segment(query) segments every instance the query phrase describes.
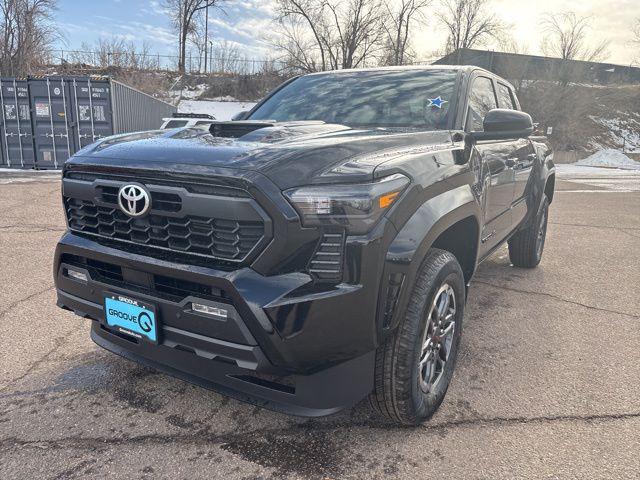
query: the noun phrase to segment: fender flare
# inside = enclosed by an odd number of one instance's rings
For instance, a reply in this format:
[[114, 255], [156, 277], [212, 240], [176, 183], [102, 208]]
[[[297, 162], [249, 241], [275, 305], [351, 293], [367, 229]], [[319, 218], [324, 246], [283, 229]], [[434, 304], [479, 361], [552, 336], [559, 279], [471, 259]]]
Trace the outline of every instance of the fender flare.
[[[387, 262], [394, 264], [414, 264], [416, 260], [421, 261], [430, 247], [440, 234], [456, 223], [468, 217], [474, 217], [480, 227], [481, 209], [469, 185], [464, 185], [444, 192], [430, 199], [419, 207], [400, 230], [388, 249], [386, 257]], [[479, 243], [480, 235], [480, 230], [476, 239]]]
[[[407, 305], [412, 286], [428, 250], [442, 233], [455, 224], [470, 217], [474, 218], [478, 225], [477, 238], [472, 239], [475, 248], [474, 271], [476, 266], [481, 234], [481, 209], [470, 185], [465, 184], [431, 198], [419, 207], [399, 231], [387, 250], [384, 275], [379, 297], [378, 320], [379, 332], [383, 337], [396, 327]], [[397, 298], [394, 302], [393, 312], [391, 318], [386, 318], [389, 307], [388, 303], [389, 279], [401, 274], [403, 280]]]

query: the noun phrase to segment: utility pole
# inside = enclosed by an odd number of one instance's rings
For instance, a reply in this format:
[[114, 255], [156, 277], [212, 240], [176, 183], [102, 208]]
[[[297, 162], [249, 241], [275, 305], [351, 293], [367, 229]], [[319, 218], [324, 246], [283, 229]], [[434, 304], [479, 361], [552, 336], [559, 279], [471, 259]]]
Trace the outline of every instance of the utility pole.
[[207, 63], [208, 59], [207, 55], [208, 51], [207, 47], [208, 43], [208, 16], [209, 6], [207, 5], [205, 9], [205, 28], [204, 57], [204, 70], [205, 74], [208, 73]]
[[209, 41], [209, 50], [210, 54], [209, 56], [210, 60], [210, 64], [212, 65], [213, 59], [213, 42], [211, 41]]

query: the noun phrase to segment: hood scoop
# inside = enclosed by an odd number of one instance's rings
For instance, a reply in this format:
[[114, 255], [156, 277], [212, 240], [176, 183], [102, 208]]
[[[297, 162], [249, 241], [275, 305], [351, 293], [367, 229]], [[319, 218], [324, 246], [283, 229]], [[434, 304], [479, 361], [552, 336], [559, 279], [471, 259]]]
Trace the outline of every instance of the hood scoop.
[[269, 127], [273, 127], [276, 123], [265, 121], [222, 121], [218, 122], [214, 122], [210, 125], [209, 130], [214, 137], [235, 138], [239, 138], [256, 130]]

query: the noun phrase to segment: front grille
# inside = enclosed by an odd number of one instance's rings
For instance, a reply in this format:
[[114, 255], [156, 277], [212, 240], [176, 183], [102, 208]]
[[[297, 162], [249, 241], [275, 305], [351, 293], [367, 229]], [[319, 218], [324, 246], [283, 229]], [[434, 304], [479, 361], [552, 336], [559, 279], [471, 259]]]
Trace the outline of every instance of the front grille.
[[227, 294], [221, 289], [208, 285], [192, 281], [155, 274], [150, 275], [151, 283], [145, 287], [125, 280], [122, 267], [114, 264], [99, 261], [92, 259], [64, 253], [61, 260], [64, 264], [81, 268], [87, 270], [93, 280], [112, 286], [150, 294], [156, 297], [170, 300], [175, 302], [179, 302], [190, 296], [219, 301], [228, 301]]
[[188, 253], [215, 257], [227, 260], [242, 260], [262, 238], [264, 230], [262, 223], [225, 220], [191, 216], [179, 218], [152, 214], [139, 218], [129, 217], [117, 208], [98, 206], [89, 201], [69, 198], [65, 200], [70, 229], [108, 238]]
[[126, 184], [120, 176], [95, 175], [82, 172], [69, 172], [63, 181], [64, 201], [69, 227], [73, 231], [102, 238], [107, 243], [124, 242], [149, 249], [163, 250], [200, 257], [207, 257], [231, 263], [243, 262], [261, 245], [265, 244], [270, 232], [270, 222], [247, 192], [236, 187], [184, 182], [162, 179], [154, 180], [141, 175], [151, 195], [151, 212], [143, 217], [130, 217], [118, 207], [118, 194], [120, 186]]
[[212, 288], [211, 286], [191, 281], [158, 275], [153, 275], [153, 282], [154, 290], [161, 296], [164, 294], [172, 297], [183, 298], [194, 295], [203, 298], [209, 298], [213, 296], [217, 298], [221, 298], [225, 296], [221, 290]]
[[[153, 209], [168, 212], [178, 212], [181, 207], [181, 199], [179, 195], [170, 193], [160, 192], [155, 192], [153, 198]], [[101, 200], [106, 203], [117, 205], [118, 203], [117, 197], [119, 189], [118, 187], [101, 185], [97, 187], [98, 192]]]

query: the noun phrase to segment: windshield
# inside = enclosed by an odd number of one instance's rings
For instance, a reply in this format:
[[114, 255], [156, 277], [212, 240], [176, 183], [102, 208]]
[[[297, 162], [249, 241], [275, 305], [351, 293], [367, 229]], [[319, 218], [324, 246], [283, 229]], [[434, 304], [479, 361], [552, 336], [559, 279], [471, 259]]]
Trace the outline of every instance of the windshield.
[[447, 129], [449, 111], [454, 91], [457, 72], [453, 70], [385, 70], [379, 71], [360, 71], [316, 74], [300, 77], [278, 91], [249, 116], [251, 120], [295, 121], [316, 120], [356, 127], [400, 127], [422, 129]]

